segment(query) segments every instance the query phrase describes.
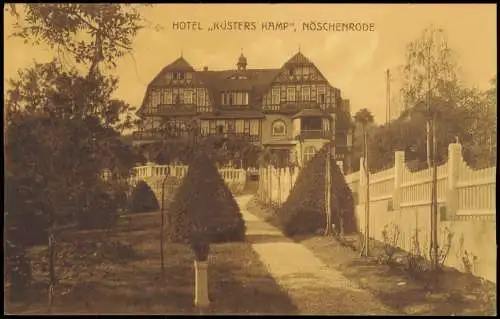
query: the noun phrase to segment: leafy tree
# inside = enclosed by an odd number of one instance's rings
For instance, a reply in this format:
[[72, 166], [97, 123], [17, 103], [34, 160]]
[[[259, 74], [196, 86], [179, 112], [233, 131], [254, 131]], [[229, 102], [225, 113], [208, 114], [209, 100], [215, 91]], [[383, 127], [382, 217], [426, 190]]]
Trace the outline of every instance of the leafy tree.
[[[133, 153], [119, 142], [119, 132], [131, 125], [130, 106], [121, 101], [110, 99], [117, 84], [117, 79], [100, 75], [99, 66], [102, 62], [112, 67], [116, 65], [116, 60], [128, 51], [142, 19], [134, 7], [114, 4], [26, 4], [21, 7], [14, 5], [9, 6], [10, 12], [18, 18], [13, 36], [21, 37], [27, 42], [48, 44], [51, 48], [71, 54], [75, 61], [89, 66], [86, 76], [82, 76], [74, 69], [64, 70], [61, 60], [46, 64], [37, 64], [32, 68], [19, 73], [19, 79], [11, 80], [6, 104], [7, 114], [6, 155], [8, 172], [24, 183], [28, 200], [37, 203], [39, 211], [48, 224], [50, 256], [50, 266], [49, 311], [52, 304], [53, 291], [56, 280], [54, 264], [56, 231], [59, 226], [69, 225], [81, 219], [81, 214], [89, 209], [92, 200], [87, 191], [102, 184], [101, 171], [110, 168], [112, 177], [116, 180], [123, 180], [128, 174]], [[23, 213], [23, 203], [12, 209], [13, 215]], [[104, 186], [111, 202], [117, 198]], [[114, 157], [120, 153], [120, 160]], [[22, 221], [26, 218], [17, 218]]]
[[367, 135], [366, 128], [369, 124], [373, 124], [374, 120], [373, 116], [369, 110], [365, 108], [360, 110], [356, 113], [354, 117], [356, 124], [357, 124], [361, 127], [363, 139], [363, 156], [366, 162], [367, 158]]
[[145, 26], [145, 21], [140, 11], [140, 5], [109, 4], [24, 4], [22, 8], [15, 5], [10, 5], [10, 13], [17, 17], [14, 35], [34, 44], [46, 43], [53, 49], [63, 50], [71, 56], [77, 63], [88, 66], [88, 77], [96, 75], [99, 64], [103, 63], [111, 67], [116, 67], [117, 58], [131, 52], [133, 40], [139, 30]]
[[[423, 30], [419, 38], [409, 43], [407, 48], [406, 63], [403, 68], [403, 75], [404, 77], [402, 89], [403, 98], [405, 109], [412, 107], [420, 103], [425, 102], [429, 104], [431, 99], [436, 97], [447, 102], [455, 101], [459, 88], [457, 76], [457, 65], [455, 60], [454, 53], [448, 45], [447, 38], [444, 30], [432, 25]], [[428, 109], [423, 110], [427, 117], [426, 128], [426, 136], [427, 142], [426, 146], [427, 162], [430, 168], [432, 155], [431, 150], [431, 119]]]

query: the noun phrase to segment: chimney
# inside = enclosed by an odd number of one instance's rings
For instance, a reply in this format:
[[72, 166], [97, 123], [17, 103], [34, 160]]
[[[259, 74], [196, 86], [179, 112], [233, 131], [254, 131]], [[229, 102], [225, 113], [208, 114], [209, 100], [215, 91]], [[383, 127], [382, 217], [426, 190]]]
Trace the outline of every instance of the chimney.
[[208, 71], [208, 67], [206, 66], [204, 66], [203, 69], [204, 71]]

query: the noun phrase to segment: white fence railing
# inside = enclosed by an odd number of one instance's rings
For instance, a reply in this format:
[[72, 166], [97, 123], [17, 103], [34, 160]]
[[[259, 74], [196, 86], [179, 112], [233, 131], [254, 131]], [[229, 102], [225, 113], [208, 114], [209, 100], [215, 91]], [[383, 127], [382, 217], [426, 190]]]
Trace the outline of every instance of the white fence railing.
[[[139, 181], [142, 180], [149, 184], [155, 193], [161, 188], [161, 182], [170, 170], [169, 177], [181, 179], [185, 177], [188, 171], [188, 165], [157, 165], [152, 163], [147, 165], [135, 167], [133, 176], [131, 179], [131, 184], [135, 184]], [[244, 169], [228, 168], [220, 168], [219, 173], [229, 187], [235, 192], [240, 192], [244, 188], [246, 181], [246, 172]]]
[[[463, 161], [461, 144], [449, 144], [448, 153], [448, 162], [437, 168], [437, 184], [439, 235], [439, 246], [443, 247], [447, 245], [451, 247], [445, 265], [461, 270], [466, 268], [464, 258], [468, 258], [473, 265], [474, 274], [496, 282], [496, 166], [474, 171]], [[406, 166], [403, 152], [396, 152], [394, 166], [390, 169], [370, 175], [370, 234], [374, 239], [383, 240], [382, 232], [386, 226], [397, 227], [400, 233], [398, 245], [402, 250], [411, 251], [416, 232], [423, 252], [429, 251], [431, 229], [430, 225], [432, 177], [432, 169], [411, 172]], [[364, 233], [365, 217], [365, 199], [366, 179], [362, 164], [360, 166], [362, 170], [346, 176], [346, 181], [359, 200], [356, 209], [356, 214], [360, 231]]]
[[[496, 211], [496, 167], [491, 167], [479, 170], [473, 170], [464, 162], [461, 151], [461, 144], [449, 144], [448, 162], [443, 165], [437, 167], [437, 191], [438, 203], [443, 207], [447, 219], [462, 219], [469, 215], [471, 219], [481, 215], [485, 219], [494, 218]], [[432, 168], [411, 172], [405, 164], [403, 152], [395, 152], [395, 163], [392, 168], [370, 175], [370, 203], [382, 200], [390, 200], [394, 209], [430, 205], [431, 201], [432, 179]], [[366, 183], [364, 170], [361, 164], [361, 170], [346, 176], [346, 181], [353, 192], [358, 194], [358, 204], [364, 204]]]

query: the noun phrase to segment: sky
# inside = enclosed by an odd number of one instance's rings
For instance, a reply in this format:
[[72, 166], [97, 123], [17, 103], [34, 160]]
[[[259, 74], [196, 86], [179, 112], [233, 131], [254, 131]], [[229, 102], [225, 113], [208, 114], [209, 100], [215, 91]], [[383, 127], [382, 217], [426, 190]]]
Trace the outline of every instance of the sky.
[[[140, 31], [134, 42], [133, 56], [127, 55], [121, 59], [115, 72], [121, 82], [115, 96], [135, 106], [139, 106], [145, 93], [147, 84], [167, 65], [182, 55], [196, 70], [206, 66], [211, 70], [235, 68], [238, 57], [243, 52], [249, 62], [247, 68], [278, 68], [299, 50], [314, 63], [333, 86], [341, 89], [343, 98], [351, 100], [351, 113], [366, 107], [373, 113], [377, 123], [384, 123], [386, 115], [386, 69], [392, 70], [391, 84], [392, 116], [396, 116], [399, 108], [396, 90], [400, 82], [396, 70], [405, 60], [406, 44], [418, 37], [422, 30], [431, 24], [444, 28], [451, 48], [456, 52], [461, 79], [465, 85], [486, 89], [497, 71], [496, 8], [494, 4], [332, 4], [159, 4], [142, 10], [148, 22], [161, 26], [160, 30], [147, 28]], [[13, 17], [6, 15], [4, 29], [4, 84], [7, 78], [15, 77], [18, 69], [30, 67], [34, 61], [45, 62], [58, 55], [45, 46], [25, 44], [19, 39], [7, 37], [12, 30]], [[373, 24], [373, 31], [355, 32], [302, 30], [303, 23], [312, 21], [332, 23], [358, 23]], [[257, 28], [252, 31], [207, 31], [213, 23], [225, 21], [255, 22]], [[205, 30], [174, 30], [173, 22], [195, 21]], [[261, 30], [261, 24], [267, 22], [287, 22], [290, 26], [285, 30]]]

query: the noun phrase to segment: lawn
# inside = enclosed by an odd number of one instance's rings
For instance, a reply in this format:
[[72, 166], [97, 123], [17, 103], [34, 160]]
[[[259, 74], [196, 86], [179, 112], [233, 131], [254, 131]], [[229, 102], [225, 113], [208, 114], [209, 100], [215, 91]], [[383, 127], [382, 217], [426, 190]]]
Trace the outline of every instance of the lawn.
[[[165, 247], [165, 277], [160, 272], [159, 237], [160, 214], [156, 213], [144, 213], [122, 218], [116, 227], [109, 231], [100, 230], [90, 231], [74, 231], [63, 234], [58, 238], [58, 252], [57, 271], [59, 278], [53, 310], [55, 314], [197, 314], [197, 310], [193, 307], [194, 287], [194, 278], [193, 255], [187, 246], [170, 244]], [[209, 270], [209, 292], [212, 303], [207, 313], [228, 314], [288, 314], [295, 313], [296, 309], [287, 296], [275, 282], [248, 243], [232, 243], [212, 246]], [[12, 314], [47, 314], [47, 274], [46, 247], [35, 247], [30, 252], [35, 282], [31, 291], [23, 303], [6, 303], [6, 312]]]
[[[445, 268], [433, 283], [432, 293], [427, 287], [428, 282], [420, 280], [414, 278], [399, 266], [391, 267], [378, 262], [376, 256], [382, 253], [382, 246], [380, 242], [372, 241], [371, 258], [361, 258], [359, 253], [360, 241], [359, 235], [347, 236], [344, 245], [332, 237], [318, 236], [297, 236], [291, 239], [304, 245], [328, 266], [337, 269], [346, 277], [372, 293], [382, 302], [397, 313], [411, 315], [496, 315], [496, 285], [492, 283], [468, 274], [462, 273], [450, 268]], [[250, 212], [272, 223], [273, 219], [273, 213], [253, 200], [246, 206]]]

